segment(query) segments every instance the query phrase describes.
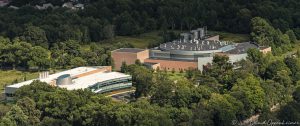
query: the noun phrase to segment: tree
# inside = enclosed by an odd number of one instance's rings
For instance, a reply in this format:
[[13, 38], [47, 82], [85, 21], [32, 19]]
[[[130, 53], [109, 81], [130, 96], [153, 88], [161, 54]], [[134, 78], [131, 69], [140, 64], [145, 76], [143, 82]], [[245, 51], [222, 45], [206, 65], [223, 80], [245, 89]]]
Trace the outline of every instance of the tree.
[[233, 80], [232, 76], [233, 72], [233, 66], [229, 61], [229, 57], [227, 56], [215, 55], [213, 58], [213, 62], [211, 67], [209, 68], [207, 73], [204, 73], [210, 75], [212, 77], [216, 78], [223, 86], [225, 90], [230, 90], [233, 84], [232, 82]]
[[36, 103], [31, 99], [27, 97], [25, 97], [17, 101], [17, 105], [21, 108], [25, 115], [28, 116], [28, 123], [31, 125], [38, 125], [40, 122], [41, 113], [36, 107]]
[[300, 87], [298, 87], [294, 92], [292, 95], [293, 95], [293, 98], [296, 102], [300, 103]]
[[291, 97], [285, 94], [288, 94], [290, 89], [285, 87], [285, 86], [273, 80], [267, 80], [265, 81], [261, 84], [261, 85], [264, 90], [264, 91], [266, 95], [266, 100], [268, 104], [269, 107], [270, 105], [270, 107], [279, 103], [283, 103], [287, 102], [290, 98], [288, 97]]
[[28, 63], [30, 67], [38, 67], [38, 69], [46, 69], [50, 67], [50, 63], [49, 54], [47, 50], [39, 46], [34, 46], [36, 47], [33, 47], [29, 55], [30, 55], [30, 61]]
[[30, 25], [28, 26], [27, 26], [24, 33], [22, 34], [21, 39], [30, 43], [35, 46], [42, 46], [40, 47], [48, 48], [48, 41], [46, 36], [46, 32], [42, 29], [39, 27]]
[[275, 32], [274, 28], [271, 26], [269, 24], [265, 19], [258, 17], [256, 17], [251, 20], [251, 31], [252, 31], [250, 35], [251, 35], [251, 37], [252, 41], [257, 42], [261, 45], [269, 46], [272, 45], [273, 41], [274, 41], [273, 36], [273, 35]]
[[200, 85], [204, 85], [209, 87], [215, 91], [215, 92], [219, 92], [221, 90], [222, 86], [218, 81], [216, 78], [210, 76], [204, 75], [200, 75], [202, 76], [197, 77], [197, 81], [199, 84]]
[[248, 59], [254, 63], [260, 63], [262, 60], [263, 56], [262, 51], [261, 53], [258, 49], [252, 48], [251, 48], [247, 50], [247, 59]]
[[[198, 107], [193, 110], [193, 116], [191, 120], [191, 125], [199, 126], [214, 125], [214, 122], [212, 118], [214, 117], [213, 112], [212, 114], [212, 110], [209, 109], [205, 103], [201, 102], [196, 106]], [[203, 113], [201, 114], [198, 113]]]
[[181, 108], [168, 108], [168, 112], [170, 116], [171, 120], [172, 118], [173, 125], [175, 124], [183, 126], [181, 125], [188, 125], [191, 119], [193, 114], [191, 110], [185, 107]]
[[250, 23], [251, 17], [252, 19], [252, 14], [251, 10], [250, 10], [246, 8], [242, 8], [244, 9], [240, 9], [239, 12], [237, 12], [238, 25], [239, 31], [246, 33], [249, 32]]
[[299, 105], [300, 96], [299, 98], [300, 90], [300, 88], [299, 87], [293, 92], [292, 97], [293, 95], [293, 101], [290, 102], [281, 108], [278, 113], [278, 118], [281, 120], [288, 120], [292, 122], [298, 122], [296, 121], [300, 119], [299, 107], [300, 103]]
[[121, 68], [120, 68], [122, 73], [124, 73], [128, 72], [128, 67], [126, 63], [127, 62], [122, 62]]
[[70, 62], [70, 65], [74, 67], [76, 67], [85, 66], [86, 64], [86, 62], [83, 58], [79, 57], [74, 57], [76, 58], [72, 58]]
[[103, 38], [106, 39], [110, 39], [114, 38], [115, 34], [114, 27], [113, 25], [105, 25], [103, 29], [103, 35], [104, 33]]
[[132, 104], [132, 106], [134, 109], [133, 108], [132, 113], [135, 113], [132, 117], [134, 121], [133, 125], [147, 125], [164, 126], [170, 126], [174, 125], [170, 116], [171, 116], [167, 109], [168, 108], [162, 108], [156, 105], [150, 104], [148, 101], [144, 100], [140, 100]]
[[174, 69], [173, 67], [171, 72], [174, 74], [175, 72], [175, 67]]
[[24, 113], [20, 107], [16, 105], [14, 105], [11, 109], [1, 120], [0, 124], [3, 125], [15, 126], [24, 125], [28, 125], [28, 116], [24, 114]]
[[297, 39], [295, 33], [294, 34], [293, 30], [289, 30], [285, 32], [287, 33], [286, 34], [290, 37], [289, 38], [292, 43], [296, 43], [297, 41]]
[[0, 118], [2, 119], [9, 110], [10, 110], [11, 106], [3, 104], [0, 104], [0, 111], [1, 109], [0, 114]]
[[282, 107], [278, 113], [278, 118], [281, 120], [289, 120], [291, 122], [298, 122], [296, 121], [300, 119], [299, 106], [298, 108], [299, 104], [299, 103], [292, 102], [292, 103], [287, 104], [286, 106]]
[[141, 66], [142, 64], [140, 60], [138, 58], [135, 62], [135, 64]]
[[232, 94], [235, 98], [240, 100], [243, 102], [245, 109], [246, 111], [247, 109], [247, 115], [251, 115], [255, 113], [252, 112], [258, 112], [263, 108], [265, 101], [265, 93], [260, 84], [259, 80], [252, 75], [250, 75], [245, 79], [241, 79], [237, 80], [237, 83], [233, 86], [232, 90]]
[[147, 97], [150, 93], [150, 92], [153, 87], [153, 79], [152, 81], [153, 76], [151, 71], [143, 66], [131, 65], [129, 67], [129, 71], [131, 74], [133, 78], [133, 82], [136, 86], [135, 96], [136, 98], [143, 97]]
[[34, 100], [35, 101], [39, 101], [40, 94], [41, 95], [43, 95], [43, 92], [53, 92], [56, 88], [51, 86], [48, 84], [44, 82], [37, 81], [33, 81], [30, 85], [27, 85], [23, 86], [16, 91], [15, 94], [16, 99], [21, 99], [25, 97], [28, 97]]
[[286, 66], [283, 61], [279, 60], [272, 62], [266, 69], [265, 73], [265, 77], [268, 79], [273, 79], [274, 76], [276, 76], [278, 71], [284, 70], [288, 72], [290, 72], [288, 68]]
[[215, 55], [213, 58], [213, 67], [219, 68], [221, 71], [226, 70], [224, 71], [232, 69], [232, 66], [229, 62], [229, 58], [230, 57], [226, 56]]
[[272, 21], [273, 26], [276, 28], [280, 29], [280, 30], [285, 32], [286, 31], [289, 29], [289, 23], [286, 21], [280, 18], [278, 19], [276, 19]]
[[66, 120], [56, 119], [49, 117], [44, 117], [44, 118], [41, 123], [41, 125], [46, 126], [71, 126], [71, 124], [69, 124]]
[[284, 70], [280, 70], [282, 71], [277, 71], [277, 72], [273, 79], [274, 81], [278, 82], [286, 87], [290, 87], [292, 83], [292, 80], [290, 76], [289, 77], [290, 73], [291, 72]]
[[137, 23], [130, 14], [126, 11], [120, 14], [120, 15], [116, 17], [116, 28], [117, 30], [119, 35], [125, 35], [138, 34], [139, 32], [139, 27]]
[[160, 106], [166, 106], [171, 104], [172, 102], [172, 98], [174, 95], [173, 90], [174, 90], [172, 81], [167, 78], [165, 74], [160, 73], [155, 77], [155, 81], [154, 83], [156, 87], [154, 92], [150, 99], [152, 104], [153, 103], [158, 104]]
[[81, 46], [78, 41], [74, 40], [69, 40], [65, 41], [59, 44], [63, 44], [61, 45], [66, 47], [62, 48], [62, 49], [68, 53], [69, 55], [74, 56], [78, 56], [80, 52], [80, 46]]
[[300, 73], [300, 63], [299, 59], [292, 57], [286, 57], [284, 60], [284, 61], [286, 65], [289, 69], [291, 72], [292, 77], [293, 81], [297, 81], [300, 80], [300, 75], [299, 77]]
[[82, 106], [85, 102], [86, 103], [88, 98], [89, 98], [87, 94], [91, 94], [87, 91], [83, 92], [85, 93], [79, 93], [83, 91], [82, 90], [74, 91], [68, 91], [65, 89], [57, 89], [52, 92], [47, 92], [41, 93], [38, 99], [37, 106], [39, 110], [43, 111], [43, 115], [46, 116], [53, 117], [73, 123], [80, 121], [80, 114], [78, 110], [78, 107]]
[[174, 94], [172, 102], [172, 106], [179, 108], [189, 107], [191, 105], [192, 101], [192, 92], [191, 88], [195, 85], [193, 85], [187, 80], [181, 80], [177, 81], [174, 85], [175, 85]]

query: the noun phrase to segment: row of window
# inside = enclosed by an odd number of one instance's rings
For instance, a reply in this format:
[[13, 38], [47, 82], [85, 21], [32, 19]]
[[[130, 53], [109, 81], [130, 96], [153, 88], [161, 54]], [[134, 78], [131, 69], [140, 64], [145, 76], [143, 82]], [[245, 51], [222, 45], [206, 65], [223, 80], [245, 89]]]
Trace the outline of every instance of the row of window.
[[5, 93], [5, 96], [8, 97], [14, 97], [15, 95], [16, 94], [9, 93]]
[[102, 88], [113, 86], [122, 85], [130, 83], [131, 84], [132, 83], [131, 80], [122, 80], [121, 82], [121, 80], [117, 82], [116, 81], [107, 83], [102, 84], [104, 83], [98, 84], [93, 85], [95, 86], [90, 87], [90, 89], [95, 90], [97, 90], [101, 88], [104, 89]]
[[104, 89], [97, 93], [103, 93], [117, 90], [124, 89], [132, 87], [131, 83], [130, 85], [125, 85], [117, 87], [109, 88]]
[[108, 83], [121, 82], [126, 81], [124, 80], [130, 81], [133, 79], [130, 77], [124, 77], [122, 78], [118, 78], [104, 81], [97, 83], [98, 84], [104, 84]]

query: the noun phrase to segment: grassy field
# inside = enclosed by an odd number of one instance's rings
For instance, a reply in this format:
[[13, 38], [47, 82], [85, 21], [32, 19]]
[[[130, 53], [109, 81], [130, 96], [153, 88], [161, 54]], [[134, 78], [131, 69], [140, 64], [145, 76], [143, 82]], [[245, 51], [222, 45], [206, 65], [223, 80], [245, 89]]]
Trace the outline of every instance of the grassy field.
[[185, 78], [185, 73], [175, 72], [176, 73], [168, 72], [167, 73], [167, 74], [170, 80], [180, 80]]
[[247, 34], [237, 34], [225, 32], [215, 31], [209, 31], [210, 34], [213, 34], [220, 35], [220, 40], [228, 41], [239, 42], [246, 42], [250, 40], [250, 36]]
[[23, 72], [15, 70], [3, 71], [1, 69], [0, 74], [0, 91], [2, 92], [5, 86], [8, 85], [9, 85], [15, 82], [19, 82], [23, 81], [25, 76], [26, 76], [27, 81], [28, 80], [33, 79], [38, 77], [38, 72]]
[[[136, 48], [146, 48], [151, 44], [157, 43], [162, 41], [162, 36], [160, 35], [160, 31], [152, 31], [154, 32], [145, 33], [138, 36], [118, 36], [111, 40], [104, 40], [99, 43], [108, 44], [120, 42], [127, 42], [131, 44]], [[227, 41], [240, 42], [244, 42], [249, 41], [249, 35], [245, 34], [236, 34], [225, 32], [213, 31], [209, 31], [210, 34], [216, 34], [220, 35], [220, 39], [223, 40]], [[175, 31], [176, 33], [180, 33], [180, 31]]]
[[118, 36], [111, 40], [105, 40], [100, 42], [106, 44], [122, 42], [127, 42], [131, 44], [136, 48], [147, 48], [150, 44], [154, 43], [158, 43], [158, 42], [162, 41], [162, 37], [159, 35], [159, 31], [155, 31], [147, 33], [146, 33], [136, 36]]

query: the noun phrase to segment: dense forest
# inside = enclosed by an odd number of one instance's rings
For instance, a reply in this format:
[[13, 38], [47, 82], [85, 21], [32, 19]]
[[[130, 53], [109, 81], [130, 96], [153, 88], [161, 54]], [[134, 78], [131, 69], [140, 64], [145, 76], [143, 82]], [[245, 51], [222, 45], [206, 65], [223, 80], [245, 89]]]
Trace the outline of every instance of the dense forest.
[[[228, 57], [216, 55], [213, 59], [211, 66], [201, 73], [200, 71], [192, 69], [181, 71], [185, 76], [176, 81], [172, 80], [166, 70], [150, 70], [144, 66], [139, 62], [133, 65], [122, 64], [121, 72], [131, 74], [133, 78], [133, 83], [136, 88], [134, 95], [129, 103], [125, 103], [117, 102], [100, 94], [95, 94], [88, 90], [82, 90], [68, 91], [68, 90], [50, 86], [45, 83], [35, 81], [30, 85], [21, 87], [17, 92], [15, 102], [11, 103], [3, 102], [0, 107], [1, 125], [40, 125], [57, 126], [76, 125], [80, 126], [85, 125], [124, 126], [124, 125], [179, 126], [207, 126], [211, 125], [220, 126], [232, 125], [233, 123], [240, 123], [254, 115], [259, 115], [259, 121], [270, 121], [279, 122], [283, 120], [296, 123], [300, 118], [299, 103], [300, 85], [300, 51], [298, 50], [295, 54], [289, 55], [280, 54], [274, 55], [272, 53], [264, 54], [256, 49], [249, 49], [247, 59], [238, 63], [240, 69], [234, 69], [234, 66], [230, 63]], [[58, 66], [62, 66], [60, 61], [67, 61], [75, 65], [80, 65], [85, 62], [99, 64], [96, 57], [90, 57], [86, 58], [87, 55], [78, 50], [78, 42], [71, 40], [59, 43], [60, 45], [53, 46], [49, 55], [48, 50], [39, 46], [35, 46], [17, 39], [10, 41], [7, 39], [1, 38], [3, 49], [9, 48], [13, 51], [7, 55], [12, 55], [14, 60], [13, 64], [18, 63], [28, 65], [32, 67], [31, 64], [50, 63], [51, 59]], [[252, 39], [256, 39], [260, 44], [275, 45], [276, 49], [285, 49], [285, 46], [278, 46], [285, 43], [289, 47], [297, 44], [298, 40], [291, 41], [295, 35], [289, 33], [274, 32], [274, 28], [268, 24], [265, 20], [259, 17], [256, 17], [251, 20], [252, 31], [251, 33]], [[99, 45], [93, 44], [87, 52], [92, 53], [106, 55], [105, 50], [109, 50], [108, 45], [106, 49]], [[77, 56], [76, 60], [60, 60], [51, 57], [67, 55]], [[22, 59], [23, 55], [17, 56], [18, 52], [27, 51], [28, 58]], [[123, 43], [111, 46], [130, 46]], [[268, 43], [264, 43], [264, 39], [269, 39]], [[3, 64], [9, 58], [1, 60]], [[73, 67], [70, 63], [64, 67]], [[274, 33], [281, 33], [279, 36]], [[43, 58], [46, 62], [41, 61]], [[101, 60], [105, 63], [108, 61]]]
[[[158, 70], [155, 72], [145, 67], [139, 63], [123, 67], [124, 72], [130, 73], [133, 77], [133, 82], [136, 87], [135, 98], [128, 103], [117, 102], [100, 94], [95, 94], [88, 90], [81, 90], [69, 91], [65, 89], [54, 87], [42, 82], [36, 81], [29, 85], [21, 87], [16, 93], [16, 102], [10, 107], [8, 106], [12, 103], [1, 104], [1, 115], [0, 125], [11, 126], [18, 125], [65, 126], [69, 125], [80, 126], [113, 126], [129, 126], [133, 125], [152, 126], [208, 126], [212, 125], [219, 126], [231, 126], [233, 121], [238, 123], [254, 115], [259, 114], [259, 120], [264, 121], [272, 120], [274, 122], [282, 121], [297, 122], [300, 118], [299, 104], [300, 84], [299, 72], [300, 68], [300, 59], [293, 57], [287, 57], [283, 59], [272, 55], [273, 54], [264, 55], [256, 49], [252, 49], [248, 51], [249, 56], [247, 60], [241, 61], [242, 66], [240, 69], [234, 70], [227, 57], [219, 56], [215, 56], [213, 62], [212, 67], [201, 73], [199, 71], [191, 69], [185, 72], [185, 77], [178, 81], [174, 81], [169, 78], [167, 72], [163, 70]], [[298, 58], [300, 53], [296, 53]]]
[[294, 31], [299, 39], [300, 35], [300, 12], [299, 8], [300, 4], [299, 0], [207, 0], [90, 0], [89, 2], [83, 1], [86, 5], [85, 9], [76, 11], [63, 8], [42, 10], [33, 9], [35, 5], [49, 2], [55, 5], [61, 6], [63, 2], [59, 0], [13, 0], [12, 5], [21, 6], [21, 8], [17, 10], [6, 8], [0, 8], [0, 23], [0, 35], [10, 38], [20, 37], [25, 40], [45, 47], [51, 46], [57, 42], [69, 40], [77, 40], [82, 43], [95, 42], [105, 39], [110, 39], [116, 35], [137, 35], [148, 31], [157, 30], [190, 30], [202, 26], [207, 26], [212, 30], [233, 32], [236, 33], [251, 33], [250, 20], [254, 17], [262, 17], [276, 29], [280, 30], [284, 33], [290, 29]]
[[296, 122], [300, 120], [300, 50], [296, 50], [299, 44], [300, 34], [300, 0], [294, 0], [160, 0], [86, 0], [80, 1], [86, 4], [85, 9], [81, 10], [72, 10], [64, 8], [37, 10], [32, 6], [49, 2], [60, 7], [63, 1], [57, 0], [14, 0], [10, 5], [19, 6], [21, 9], [0, 8], [0, 37], [0, 68], [15, 68], [43, 70], [48, 69], [63, 69], [86, 65], [113, 65], [110, 55], [111, 50], [123, 47], [133, 47], [127, 43], [100, 43], [106, 39], [112, 39], [116, 36], [137, 36], [142, 33], [155, 30], [163, 32], [177, 30], [188, 30], [202, 26], [207, 26], [212, 30], [251, 34], [249, 38], [262, 46], [272, 46], [272, 53], [264, 54], [256, 49], [249, 49], [247, 59], [236, 63], [241, 68], [235, 69], [226, 56], [214, 56], [212, 65], [203, 72], [192, 69], [179, 72], [185, 76], [176, 81], [172, 80], [168, 74], [176, 72], [156, 69], [156, 71], [148, 69], [139, 62], [132, 65], [123, 64], [121, 72], [130, 74], [133, 78], [133, 84], [136, 90], [129, 103], [118, 102], [99, 94], [95, 94], [88, 90], [79, 90], [69, 91], [65, 89], [50, 86], [43, 82], [35, 81], [30, 85], [21, 87], [16, 93], [16, 99], [12, 102], [2, 101], [0, 105], [0, 125], [9, 126], [66, 126], [70, 125], [79, 126], [174, 126], [221, 126], [236, 125], [255, 115], [259, 115], [259, 122], [268, 121], [279, 122], [283, 121]]
[[[132, 47], [132, 45], [125, 43], [113, 43], [113, 45], [99, 45], [99, 41], [108, 39], [112, 39], [117, 35], [138, 35], [145, 32], [156, 30], [162, 31], [161, 37], [165, 39], [161, 42], [172, 40], [176, 35], [164, 31], [181, 30], [188, 30], [202, 26], [208, 26], [209, 29], [240, 33], [251, 33], [251, 40], [265, 46], [272, 46], [274, 55], [279, 55], [291, 50], [296, 40], [300, 38], [300, 11], [298, 6], [300, 2], [296, 0], [272, 0], [256, 1], [234, 0], [203, 0], [199, 1], [191, 0], [149, 0], [145, 1], [135, 0], [101, 0], [79, 1], [86, 4], [85, 10], [72, 10], [64, 8], [41, 10], [34, 8], [35, 5], [49, 2], [56, 6], [61, 6], [64, 1], [56, 0], [41, 1], [23, 0], [14, 0], [10, 5], [20, 6], [20, 9], [4, 8], [0, 8], [0, 19], [0, 36], [4, 36], [0, 40], [2, 44], [0, 51], [0, 63], [2, 68], [34, 68], [38, 69], [59, 68], [64, 68], [85, 65], [114, 65], [110, 58], [110, 50], [120, 47]], [[24, 47], [32, 48], [43, 53], [32, 53], [31, 56], [18, 56], [31, 50], [24, 50]], [[48, 58], [47, 60], [39, 61], [33, 61], [34, 54], [39, 54], [40, 59]], [[87, 49], [80, 49], [79, 47], [84, 44], [92, 45]], [[257, 16], [262, 17], [252, 19]], [[35, 47], [39, 46], [43, 48]]]
[[0, 37], [0, 65], [2, 69], [11, 69], [32, 70], [36, 70], [59, 69], [63, 69], [76, 67], [88, 65], [93, 66], [105, 66], [113, 64], [111, 59], [110, 52], [113, 50], [124, 47], [133, 47], [127, 43], [117, 43], [105, 46], [92, 43], [85, 49], [80, 48], [80, 45], [78, 41], [72, 40], [56, 43], [49, 50], [44, 48], [40, 46], [35, 46], [19, 39], [15, 39], [11, 41], [7, 38]]

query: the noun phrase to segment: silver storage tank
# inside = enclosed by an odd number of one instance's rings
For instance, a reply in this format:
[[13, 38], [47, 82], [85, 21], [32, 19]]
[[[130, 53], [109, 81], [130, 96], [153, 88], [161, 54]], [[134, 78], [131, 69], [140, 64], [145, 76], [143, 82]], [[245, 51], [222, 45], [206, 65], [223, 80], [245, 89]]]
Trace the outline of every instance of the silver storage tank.
[[59, 85], [65, 85], [72, 84], [72, 79], [70, 75], [71, 74], [64, 74], [66, 75], [62, 75], [57, 78], [56, 84]]
[[200, 36], [197, 36], [201, 39], [204, 39], [205, 36], [205, 32], [204, 28], [199, 28], [197, 29], [199, 34], [198, 35]]

